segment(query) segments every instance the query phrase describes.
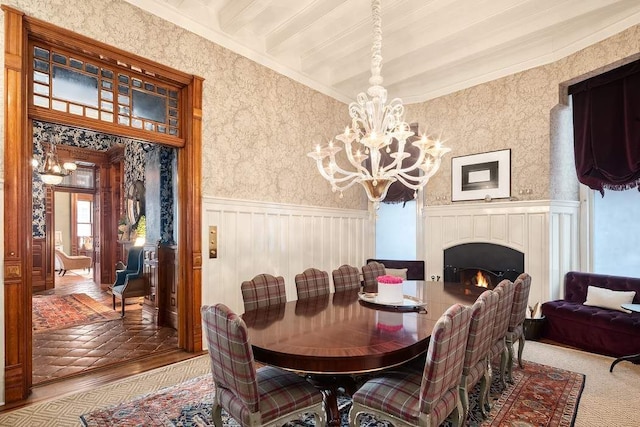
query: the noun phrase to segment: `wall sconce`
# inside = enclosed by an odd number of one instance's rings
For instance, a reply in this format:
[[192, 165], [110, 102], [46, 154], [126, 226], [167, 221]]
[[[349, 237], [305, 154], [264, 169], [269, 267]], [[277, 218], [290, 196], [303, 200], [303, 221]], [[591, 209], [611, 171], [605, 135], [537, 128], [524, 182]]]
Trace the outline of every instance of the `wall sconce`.
[[[60, 164], [57, 153], [56, 145], [52, 143], [48, 143], [48, 148], [45, 152], [45, 157], [43, 167], [41, 171], [39, 171], [40, 177], [45, 185], [57, 185], [61, 183], [65, 177], [77, 169], [77, 165], [72, 162], [67, 162]], [[34, 167], [38, 166], [37, 162], [34, 158], [31, 163]]]

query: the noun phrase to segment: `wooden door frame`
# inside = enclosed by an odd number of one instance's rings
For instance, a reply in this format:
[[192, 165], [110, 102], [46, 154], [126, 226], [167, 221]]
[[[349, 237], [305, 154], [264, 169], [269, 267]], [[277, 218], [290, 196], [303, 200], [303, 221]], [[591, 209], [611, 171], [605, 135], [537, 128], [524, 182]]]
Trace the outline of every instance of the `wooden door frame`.
[[[17, 9], [2, 4], [5, 21], [5, 65], [4, 98], [5, 108], [4, 195], [5, 217], [4, 225], [5, 367], [5, 403], [25, 400], [30, 392], [32, 381], [31, 247], [32, 217], [23, 213], [32, 211], [32, 186], [31, 182], [32, 130], [29, 126], [30, 120], [28, 74], [30, 67], [27, 47], [30, 39], [37, 38], [58, 44], [64, 41], [66, 48], [94, 54], [98, 60], [103, 53], [106, 58], [140, 66], [181, 85], [183, 137], [184, 145], [177, 147], [178, 169], [178, 261], [180, 268], [178, 279], [178, 347], [191, 352], [202, 351], [202, 333], [199, 309], [201, 304], [201, 268], [202, 264], [201, 209], [202, 78], [183, 73], [26, 15]], [[111, 126], [108, 132], [101, 123], [94, 123], [89, 119], [77, 118], [76, 125], [129, 137], [141, 138], [143, 133]], [[52, 121], [49, 116], [39, 119]], [[75, 125], [69, 118], [66, 124]]]

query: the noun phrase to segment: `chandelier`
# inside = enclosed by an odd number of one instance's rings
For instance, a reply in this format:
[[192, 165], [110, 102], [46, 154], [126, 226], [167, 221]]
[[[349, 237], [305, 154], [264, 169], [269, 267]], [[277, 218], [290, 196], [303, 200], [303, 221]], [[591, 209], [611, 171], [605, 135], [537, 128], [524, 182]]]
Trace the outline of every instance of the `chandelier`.
[[357, 100], [349, 105], [349, 114], [352, 120], [343, 133], [334, 137], [344, 145], [345, 156], [350, 165], [346, 169], [337, 164], [336, 154], [344, 149], [332, 140], [324, 147], [318, 146], [307, 155], [316, 160], [319, 172], [331, 185], [334, 192], [339, 191], [342, 198], [342, 192], [357, 183], [363, 185], [369, 200], [377, 204], [384, 199], [391, 184], [398, 181], [414, 191], [414, 198], [417, 197], [417, 191], [423, 188], [440, 167], [442, 156], [451, 150], [443, 146], [439, 138], [434, 139], [424, 134], [418, 139], [411, 142], [406, 141], [415, 134], [404, 120], [404, 107], [401, 99], [396, 98], [387, 104], [387, 91], [382, 85], [383, 79], [381, 75], [382, 61], [381, 49], [382, 45], [381, 16], [380, 0], [372, 0], [373, 34], [370, 86], [366, 93], [358, 93]]
[[[57, 185], [61, 183], [66, 176], [77, 169], [77, 165], [72, 162], [66, 162], [61, 164], [58, 158], [57, 151], [55, 143], [49, 143], [48, 148], [45, 152], [45, 156], [42, 170], [38, 172], [44, 184], [51, 185]], [[34, 168], [38, 166], [37, 160], [33, 159]]]

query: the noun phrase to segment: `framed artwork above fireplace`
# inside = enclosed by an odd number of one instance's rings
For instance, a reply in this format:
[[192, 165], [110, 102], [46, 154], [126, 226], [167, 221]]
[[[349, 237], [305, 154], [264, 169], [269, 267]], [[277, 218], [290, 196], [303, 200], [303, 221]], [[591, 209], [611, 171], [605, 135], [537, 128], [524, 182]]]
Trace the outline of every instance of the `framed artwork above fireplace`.
[[510, 169], [511, 149], [496, 151], [452, 158], [452, 201], [479, 200], [489, 200], [510, 197], [511, 168]]

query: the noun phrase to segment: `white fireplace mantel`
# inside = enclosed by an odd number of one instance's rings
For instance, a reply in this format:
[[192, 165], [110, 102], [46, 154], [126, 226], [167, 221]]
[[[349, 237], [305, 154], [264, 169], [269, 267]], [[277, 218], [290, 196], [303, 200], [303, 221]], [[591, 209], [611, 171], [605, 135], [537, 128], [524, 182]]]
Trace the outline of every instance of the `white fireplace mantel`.
[[485, 242], [503, 245], [523, 252], [525, 259], [525, 271], [532, 276], [532, 285], [529, 298], [529, 304], [539, 303], [563, 297], [562, 285], [565, 272], [579, 269], [579, 201], [561, 201], [537, 200], [535, 201], [518, 201], [467, 203], [425, 207], [422, 213], [424, 218], [423, 243], [427, 279], [439, 276], [442, 281], [444, 263], [443, 258], [444, 249], [461, 244], [475, 242]]

